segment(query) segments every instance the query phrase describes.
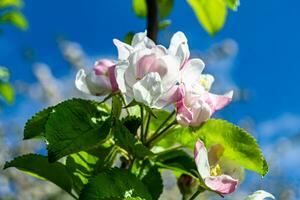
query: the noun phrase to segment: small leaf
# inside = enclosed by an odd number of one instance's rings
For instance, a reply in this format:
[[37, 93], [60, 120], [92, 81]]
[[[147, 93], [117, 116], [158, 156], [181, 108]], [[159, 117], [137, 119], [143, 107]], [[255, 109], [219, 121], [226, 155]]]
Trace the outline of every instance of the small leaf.
[[158, 200], [163, 191], [163, 183], [162, 178], [160, 172], [159, 172], [157, 167], [151, 167], [147, 174], [143, 177], [142, 181], [147, 188], [151, 195], [153, 200]]
[[240, 6], [240, 1], [238, 0], [226, 0], [226, 3], [229, 8], [234, 11], [237, 11], [239, 4]]
[[225, 0], [187, 0], [187, 1], [192, 8], [198, 20], [202, 25], [205, 30], [211, 35], [215, 35], [223, 26], [225, 22], [227, 13], [226, 5]]
[[28, 139], [37, 138], [44, 138], [45, 136], [45, 126], [47, 121], [50, 114], [54, 108], [55, 107], [49, 107], [37, 113], [30, 119], [26, 122], [24, 130], [24, 140]]
[[146, 0], [133, 0], [133, 8], [134, 12], [136, 15], [137, 16], [143, 18], [145, 18], [147, 15], [147, 7]]
[[171, 20], [162, 20], [164, 21], [160, 21], [159, 24], [159, 29], [161, 30], [165, 29], [171, 25]]
[[235, 161], [247, 169], [251, 170], [260, 174], [263, 176], [268, 172], [268, 166], [266, 161], [263, 156], [261, 151], [254, 137], [252, 136], [244, 130], [230, 123], [223, 120], [213, 119], [208, 121], [196, 132], [199, 138], [205, 142], [207, 148], [215, 144], [219, 144], [224, 147], [224, 151], [223, 156], [230, 159]]
[[187, 174], [192, 176], [197, 177], [197, 171], [196, 166], [194, 160], [189, 154], [182, 150], [177, 149], [177, 150], [168, 151], [160, 153], [156, 158], [156, 164], [160, 167], [169, 169], [180, 172], [181, 173]]
[[169, 16], [173, 8], [174, 2], [174, 0], [157, 0], [159, 11], [160, 20], [161, 19], [163, 19]]
[[8, 103], [13, 103], [14, 99], [14, 90], [12, 86], [8, 83], [1, 83], [0, 81], [0, 97], [5, 101]]
[[129, 32], [125, 35], [124, 42], [130, 45], [134, 36], [135, 33], [133, 32]]
[[26, 173], [27, 174], [32, 176], [43, 180], [47, 180], [52, 182], [66, 191], [70, 193], [71, 193], [72, 185], [72, 180], [67, 171], [64, 165], [58, 162], [50, 163], [48, 162], [48, 158], [45, 156], [34, 154], [28, 154], [16, 158], [10, 162], [6, 162], [4, 169], [11, 167], [14, 167]]
[[142, 123], [142, 119], [140, 117], [132, 116], [127, 116], [127, 117], [122, 119], [122, 122], [124, 126], [128, 129], [131, 134], [136, 135], [138, 130]]
[[80, 195], [79, 200], [121, 200], [128, 199], [134, 200], [132, 199], [152, 200], [152, 198], [144, 184], [135, 176], [125, 169], [114, 168], [100, 173], [87, 184]]
[[146, 156], [150, 156], [154, 154], [132, 135], [129, 131], [121, 122], [117, 121], [116, 122], [113, 128], [112, 129], [116, 144], [130, 153], [137, 156], [138, 157], [143, 158]]
[[0, 3], [0, 8], [13, 7], [20, 8], [24, 5], [23, 4], [22, 0], [1, 0]]
[[14, 25], [19, 28], [23, 30], [26, 30], [28, 28], [28, 24], [26, 19], [25, 18], [20, 12], [16, 11], [9, 11], [11, 12], [7, 12], [1, 16], [0, 17], [0, 24], [3, 23], [9, 23]]
[[73, 100], [68, 100], [57, 105], [49, 117], [45, 129], [45, 135], [48, 143], [47, 147], [48, 151], [49, 161], [53, 162], [67, 155], [75, 153], [92, 148], [99, 144], [105, 140], [110, 130], [110, 119], [105, 120], [107, 117], [104, 111], [99, 110], [98, 104], [96, 102], [80, 99], [71, 99]]

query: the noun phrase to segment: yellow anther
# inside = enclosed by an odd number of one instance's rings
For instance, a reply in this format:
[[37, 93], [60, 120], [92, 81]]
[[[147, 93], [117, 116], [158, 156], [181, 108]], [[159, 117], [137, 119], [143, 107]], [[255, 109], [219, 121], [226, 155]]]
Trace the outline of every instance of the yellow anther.
[[221, 175], [221, 169], [218, 163], [216, 166], [211, 169], [211, 176], [217, 176]]

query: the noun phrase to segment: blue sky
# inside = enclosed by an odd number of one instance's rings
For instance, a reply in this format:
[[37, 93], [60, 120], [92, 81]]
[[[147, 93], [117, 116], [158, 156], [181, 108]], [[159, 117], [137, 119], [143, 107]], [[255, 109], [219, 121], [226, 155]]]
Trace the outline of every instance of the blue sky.
[[[251, 97], [248, 102], [232, 104], [223, 114], [227, 119], [236, 123], [243, 119], [249, 117], [258, 125], [253, 134], [259, 137], [260, 142], [267, 151], [278, 141], [273, 138], [290, 137], [299, 131], [300, 108], [299, 103], [300, 95], [298, 85], [300, 69], [299, 49], [300, 45], [300, 26], [299, 22], [300, 16], [300, 1], [294, 0], [281, 1], [277, 0], [267, 0], [263, 1], [257, 0], [242, 0], [238, 12], [230, 12], [223, 30], [214, 37], [210, 37], [201, 27], [191, 9], [184, 0], [176, 0], [173, 12], [170, 17], [173, 23], [167, 30], [161, 33], [159, 40], [163, 41], [164, 36], [179, 30], [184, 32], [188, 36], [190, 48], [196, 51], [205, 51], [215, 43], [219, 43], [225, 39], [230, 38], [237, 42], [239, 51], [232, 64], [229, 75], [236, 85], [250, 91]], [[23, 10], [31, 26], [28, 31], [22, 32], [10, 27], [5, 27], [5, 34], [0, 37], [0, 65], [6, 66], [12, 71], [12, 81], [20, 80], [31, 83], [36, 81], [31, 68], [31, 62], [22, 59], [22, 51], [29, 47], [33, 49], [35, 54], [35, 61], [41, 61], [50, 65], [55, 77], [60, 78], [70, 73], [70, 68], [63, 59], [58, 49], [56, 41], [58, 36], [62, 36], [69, 40], [78, 42], [90, 57], [109, 55], [116, 55], [116, 50], [112, 43], [113, 38], [123, 38], [128, 31], [144, 31], [146, 21], [136, 18], [132, 11], [130, 0], [117, 0], [105, 1], [91, 0], [87, 1], [59, 0], [47, 0], [33, 1], [25, 0], [26, 5]], [[26, 101], [23, 96], [18, 96], [15, 105], [5, 108], [1, 118], [5, 116], [16, 117]], [[36, 104], [24, 114], [24, 120], [38, 110], [41, 105]], [[266, 124], [271, 127], [276, 124], [278, 128], [272, 132], [276, 135], [271, 137], [263, 135], [271, 129], [265, 130]], [[297, 165], [290, 164], [295, 168]], [[295, 123], [287, 123], [291, 121]]]

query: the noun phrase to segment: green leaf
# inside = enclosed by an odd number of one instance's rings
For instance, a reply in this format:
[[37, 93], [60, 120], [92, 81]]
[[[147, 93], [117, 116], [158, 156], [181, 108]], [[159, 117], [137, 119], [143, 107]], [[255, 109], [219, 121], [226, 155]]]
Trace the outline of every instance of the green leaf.
[[1, 16], [0, 17], [0, 24], [3, 23], [9, 23], [14, 25], [19, 28], [23, 30], [26, 30], [28, 28], [28, 24], [26, 19], [25, 18], [20, 12], [16, 11], [9, 11], [11, 12], [7, 12]]
[[156, 165], [160, 167], [173, 170], [182, 173], [195, 177], [197, 177], [197, 171], [195, 163], [193, 158], [186, 152], [182, 150], [177, 149], [177, 150], [168, 151], [160, 153], [156, 158], [155, 161]]
[[214, 144], [219, 144], [224, 147], [224, 151], [223, 156], [235, 161], [247, 169], [251, 170], [260, 174], [263, 176], [268, 172], [268, 166], [266, 161], [263, 156], [261, 151], [254, 137], [252, 136], [244, 130], [230, 123], [223, 120], [213, 119], [206, 122], [197, 132], [198, 137], [205, 142], [207, 148]]
[[81, 200], [108, 200], [139, 199], [138, 197], [143, 200], [152, 200], [152, 198], [144, 184], [135, 176], [125, 169], [114, 168], [100, 173], [87, 184], [83, 190], [79, 198]]
[[0, 8], [13, 7], [21, 8], [23, 5], [23, 4], [22, 0], [0, 0]]
[[163, 19], [169, 16], [173, 8], [174, 2], [174, 0], [157, 0], [158, 7], [159, 9], [159, 13], [160, 19]]
[[70, 173], [73, 180], [73, 187], [78, 195], [80, 192], [85, 184], [87, 184], [89, 179], [105, 169], [109, 167], [111, 167], [112, 163], [106, 163], [106, 159], [113, 147], [109, 147], [101, 146], [100, 147], [86, 151], [82, 151], [75, 154], [69, 155], [66, 160], [66, 167], [69, 173]]
[[238, 0], [226, 0], [226, 3], [229, 8], [234, 11], [237, 11], [239, 4], [240, 6], [240, 1]]
[[124, 126], [128, 129], [131, 134], [136, 135], [138, 130], [142, 123], [142, 119], [140, 117], [132, 116], [127, 116], [127, 117], [122, 119], [122, 122]]
[[159, 25], [159, 29], [161, 30], [165, 29], [171, 25], [171, 20], [162, 20], [164, 21], [160, 21], [158, 27]]
[[130, 45], [134, 36], [135, 33], [133, 32], [129, 32], [125, 35], [124, 42]]
[[49, 107], [37, 113], [30, 119], [26, 122], [24, 130], [24, 140], [28, 139], [37, 138], [44, 138], [45, 136], [45, 126], [49, 117], [50, 113], [53, 111], [54, 107]]
[[147, 188], [151, 195], [153, 200], [158, 200], [163, 191], [163, 181], [160, 172], [159, 172], [157, 167], [151, 167], [147, 174], [143, 177], [142, 181]]
[[111, 126], [110, 118], [104, 121], [102, 120], [106, 119], [106, 112], [99, 110], [99, 106], [96, 102], [80, 99], [71, 99], [73, 100], [68, 100], [59, 104], [55, 107], [50, 115], [46, 124], [45, 131], [45, 135], [48, 143], [47, 147], [48, 151], [49, 161], [53, 162], [67, 155], [75, 153], [92, 148], [103, 142], [106, 138], [110, 130], [110, 124]]
[[116, 144], [130, 153], [140, 158], [144, 158], [146, 156], [150, 156], [154, 154], [132, 135], [129, 131], [120, 121], [116, 121], [116, 122], [113, 128], [112, 129]]
[[4, 99], [3, 100], [7, 102], [8, 103], [13, 103], [14, 99], [14, 90], [12, 86], [8, 83], [1, 83], [0, 81], [0, 97]]
[[139, 17], [144, 18], [147, 16], [147, 7], [146, 0], [133, 0], [133, 8], [135, 15]]
[[32, 176], [43, 180], [47, 180], [52, 182], [66, 191], [70, 193], [71, 193], [72, 185], [72, 180], [67, 171], [64, 165], [58, 162], [50, 163], [48, 162], [48, 158], [45, 156], [34, 154], [28, 154], [16, 158], [10, 162], [6, 162], [4, 169], [11, 167], [14, 167]]
[[226, 4], [225, 0], [187, 0], [187, 1], [192, 8], [198, 20], [202, 25], [205, 30], [211, 35], [213, 35], [217, 33], [223, 26], [225, 22], [227, 13]]

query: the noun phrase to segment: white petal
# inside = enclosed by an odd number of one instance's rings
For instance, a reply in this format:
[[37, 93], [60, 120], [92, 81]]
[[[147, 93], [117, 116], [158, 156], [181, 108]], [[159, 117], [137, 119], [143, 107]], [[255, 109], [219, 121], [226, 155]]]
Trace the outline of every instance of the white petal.
[[91, 94], [87, 87], [86, 80], [86, 74], [84, 70], [82, 69], [78, 71], [76, 75], [75, 85], [77, 89], [87, 94]]
[[134, 98], [135, 100], [144, 104], [150, 107], [152, 107], [155, 103], [162, 93], [162, 90], [161, 79], [158, 73], [154, 72], [151, 72], [145, 76], [139, 81], [134, 84], [133, 89]]
[[184, 67], [181, 71], [182, 81], [185, 85], [194, 85], [199, 84], [200, 78], [205, 65], [203, 61], [200, 59], [191, 59], [186, 63]]
[[128, 67], [128, 62], [121, 62], [117, 64], [115, 69], [115, 73], [116, 81], [121, 92], [124, 93], [126, 92], [126, 87], [124, 75], [126, 70]]
[[198, 139], [195, 145], [194, 153], [194, 157], [195, 161], [198, 171], [201, 176], [201, 178], [205, 179], [205, 178], [210, 176], [210, 168], [208, 158], [207, 150], [204, 145], [202, 141]]
[[187, 43], [187, 39], [184, 33], [182, 32], [177, 32], [172, 36], [170, 44], [169, 49], [168, 49], [170, 54], [175, 55], [176, 55], [176, 53], [180, 44]]
[[133, 48], [129, 45], [117, 39], [113, 39], [113, 42], [117, 48], [118, 52], [118, 59], [120, 60], [124, 60], [128, 59], [129, 56], [133, 50]]
[[162, 80], [163, 90], [166, 91], [168, 90], [177, 84], [180, 80], [180, 64], [179, 60], [175, 57], [170, 55], [167, 55], [160, 58], [159, 59], [163, 62], [165, 67], [166, 67], [166, 73], [162, 78], [161, 76]]
[[263, 190], [259, 190], [257, 191], [245, 198], [245, 200], [265, 200], [263, 199], [267, 198], [275, 199], [275, 197], [271, 194]]
[[133, 48], [138, 49], [147, 48], [151, 48], [155, 46], [155, 44], [151, 39], [147, 37], [147, 33], [146, 31], [144, 32], [136, 33], [133, 38], [131, 44]]
[[181, 66], [187, 61], [190, 55], [189, 49], [186, 36], [181, 32], [176, 32], [171, 39], [170, 45], [168, 51], [169, 49], [169, 54], [173, 55], [180, 58], [180, 62]]

